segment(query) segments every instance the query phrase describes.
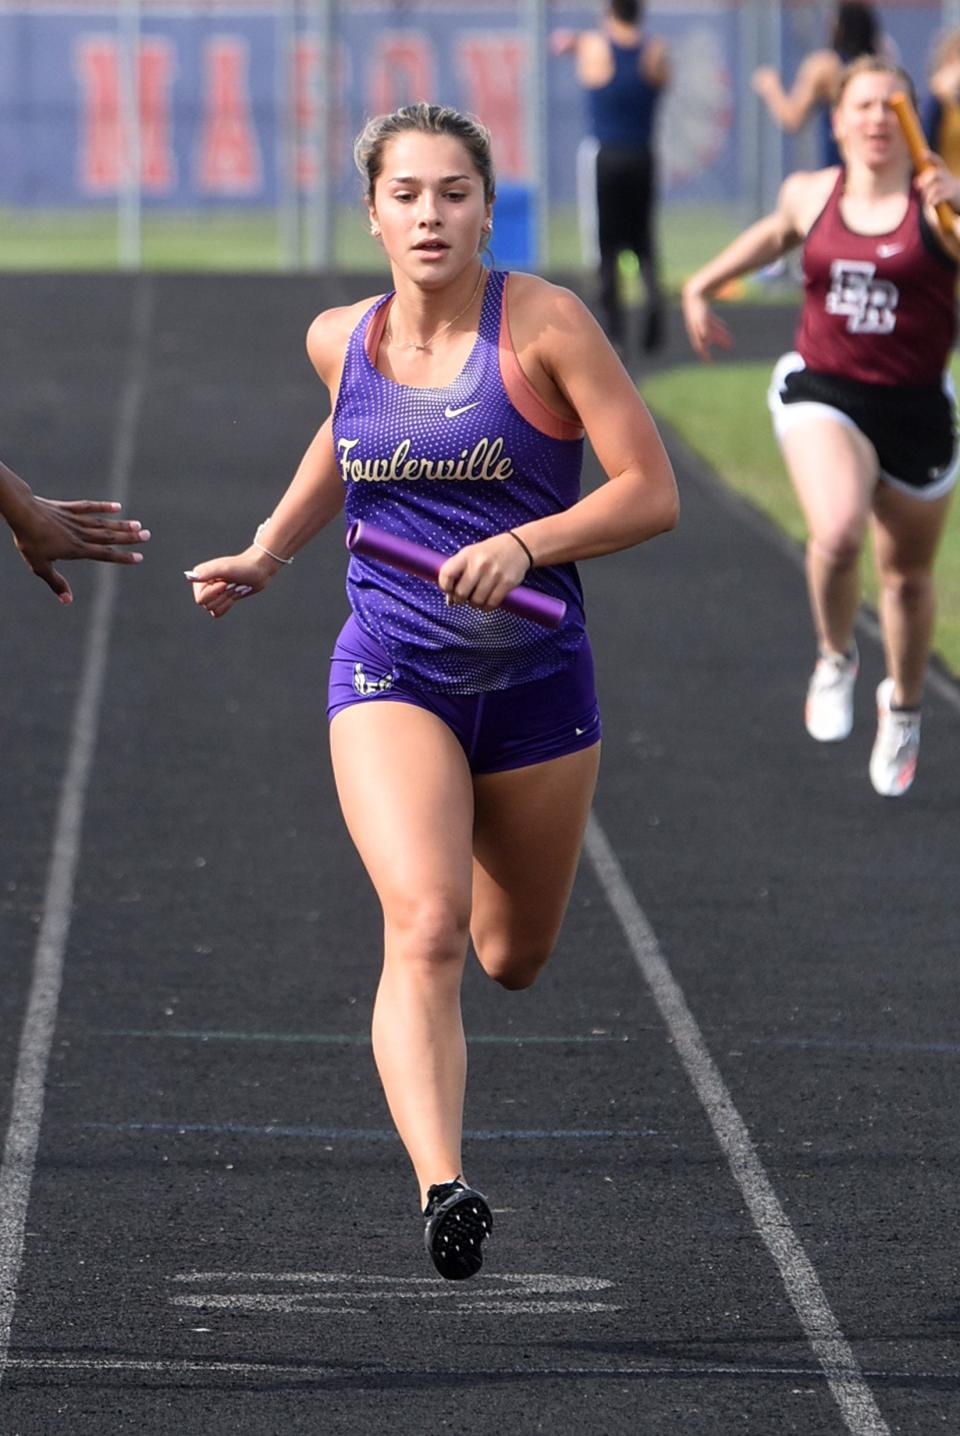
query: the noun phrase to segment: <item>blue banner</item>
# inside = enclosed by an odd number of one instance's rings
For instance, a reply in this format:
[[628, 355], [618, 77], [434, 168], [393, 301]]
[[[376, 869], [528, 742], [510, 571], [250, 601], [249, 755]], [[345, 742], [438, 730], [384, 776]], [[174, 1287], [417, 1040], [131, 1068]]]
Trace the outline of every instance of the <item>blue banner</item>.
[[[481, 3], [425, 11], [366, 0], [338, 7], [332, 67], [337, 130], [321, 138], [318, 96], [327, 59], [301, 17], [290, 53], [280, 65], [286, 22], [279, 8], [233, 0], [166, 0], [143, 8], [137, 65], [140, 124], [139, 176], [144, 204], [177, 208], [274, 205], [294, 183], [304, 190], [330, 180], [337, 200], [358, 199], [360, 188], [351, 157], [352, 139], [368, 116], [425, 97], [476, 113], [493, 130], [498, 177], [506, 184], [535, 185], [523, 116], [530, 60], [516, 5]], [[0, 11], [0, 203], [37, 206], [75, 206], [113, 201], [131, 162], [131, 138], [122, 103], [124, 71], [117, 10], [66, 0], [56, 4], [23, 2]], [[741, 173], [741, 124], [758, 122], [753, 97], [740, 94], [741, 29], [748, 14], [735, 5], [698, 3], [649, 9], [649, 27], [666, 38], [672, 57], [675, 80], [661, 107], [658, 138], [662, 189], [665, 199], [728, 202], [741, 198], [751, 179]], [[547, 62], [549, 195], [554, 202], [572, 202], [576, 193], [575, 155], [585, 132], [585, 107], [571, 59], [550, 56]], [[886, 12], [903, 60], [921, 78], [941, 9], [934, 3]], [[785, 10], [784, 71], [789, 80], [810, 40], [810, 9], [789, 5]], [[597, 23], [594, 7], [550, 9], [551, 24], [581, 27]]]

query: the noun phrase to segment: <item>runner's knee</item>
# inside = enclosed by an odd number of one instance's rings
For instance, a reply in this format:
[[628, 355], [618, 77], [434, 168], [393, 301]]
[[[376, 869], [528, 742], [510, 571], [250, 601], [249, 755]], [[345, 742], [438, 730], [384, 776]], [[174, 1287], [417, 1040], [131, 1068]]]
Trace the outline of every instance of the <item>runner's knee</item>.
[[810, 548], [820, 559], [839, 569], [846, 569], [855, 566], [859, 559], [863, 543], [864, 533], [862, 525], [852, 522], [812, 535], [810, 539]]
[[930, 571], [923, 567], [906, 568], [890, 565], [882, 565], [880, 572], [880, 580], [885, 593], [904, 608], [914, 607], [925, 601], [929, 596], [932, 585], [932, 576]]
[[531, 987], [551, 954], [552, 945], [547, 943], [531, 943], [520, 940], [495, 939], [483, 941], [477, 945], [478, 958], [487, 975], [508, 990], [520, 990]]
[[455, 897], [442, 894], [415, 894], [391, 905], [385, 916], [386, 948], [388, 957], [432, 967], [462, 960], [465, 953], [469, 926], [469, 908]]

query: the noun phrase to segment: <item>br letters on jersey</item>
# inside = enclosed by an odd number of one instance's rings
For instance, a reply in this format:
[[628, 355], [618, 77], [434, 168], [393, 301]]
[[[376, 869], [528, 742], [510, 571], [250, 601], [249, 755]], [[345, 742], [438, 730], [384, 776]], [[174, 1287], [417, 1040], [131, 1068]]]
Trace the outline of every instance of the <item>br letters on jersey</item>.
[[876, 279], [876, 265], [868, 261], [836, 259], [831, 266], [831, 286], [826, 298], [826, 312], [831, 315], [846, 316], [848, 332], [862, 334], [891, 334], [896, 326], [896, 312], [899, 301], [899, 290], [890, 280]]

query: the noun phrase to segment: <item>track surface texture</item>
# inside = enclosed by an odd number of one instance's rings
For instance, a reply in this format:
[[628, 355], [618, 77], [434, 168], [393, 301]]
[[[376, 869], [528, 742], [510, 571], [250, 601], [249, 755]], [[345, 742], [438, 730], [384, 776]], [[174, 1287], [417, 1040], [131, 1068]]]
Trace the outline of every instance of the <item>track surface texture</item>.
[[[556, 956], [533, 991], [506, 994], [469, 968], [463, 1001], [470, 1046], [466, 1176], [489, 1195], [496, 1227], [480, 1277], [445, 1285], [424, 1256], [414, 1185], [378, 1089], [367, 1037], [379, 948], [379, 913], [339, 817], [330, 775], [323, 710], [327, 656], [345, 613], [341, 527], [325, 533], [268, 592], [215, 625], [196, 612], [181, 572], [198, 559], [243, 546], [278, 494], [326, 410], [302, 343], [317, 310], [377, 290], [376, 278], [0, 277], [0, 454], [43, 494], [67, 497], [117, 495], [155, 534], [138, 571], [74, 566], [75, 606], [63, 610], [9, 550], [0, 556], [2, 690], [0, 1063], [6, 1131], [0, 1223], [0, 1428], [5, 1436], [471, 1432], [673, 1436], [928, 1436], [960, 1430], [956, 1089], [958, 1072], [956, 879], [960, 720], [957, 691], [940, 676], [929, 691], [919, 778], [906, 801], [877, 799], [866, 776], [881, 658], [873, 624], [863, 619], [856, 732], [846, 744], [818, 748], [802, 730], [802, 698], [813, 655], [800, 558], [671, 439], [684, 505], [679, 529], [646, 548], [583, 565], [605, 725], [604, 761], [589, 842]], [[790, 341], [790, 310], [738, 312], [739, 356], [775, 355]]]

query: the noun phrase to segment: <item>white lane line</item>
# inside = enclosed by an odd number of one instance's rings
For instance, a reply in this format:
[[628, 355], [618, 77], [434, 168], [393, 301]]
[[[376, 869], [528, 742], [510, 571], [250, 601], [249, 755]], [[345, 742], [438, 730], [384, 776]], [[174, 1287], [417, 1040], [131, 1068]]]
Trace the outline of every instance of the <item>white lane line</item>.
[[[245, 1272], [229, 1271], [193, 1271], [177, 1273], [168, 1279], [175, 1283], [249, 1285], [272, 1283], [330, 1286], [343, 1283], [355, 1297], [360, 1287], [382, 1288], [396, 1287], [417, 1290], [430, 1297], [467, 1295], [465, 1289], [458, 1285], [439, 1285], [434, 1277], [418, 1277], [360, 1274], [349, 1272], [286, 1271], [272, 1272]], [[498, 1273], [485, 1280], [484, 1289], [486, 1293], [499, 1287], [521, 1287], [525, 1293], [561, 1293], [609, 1290], [614, 1284], [611, 1280], [599, 1277], [545, 1273]]]
[[760, 1235], [779, 1270], [788, 1295], [810, 1345], [820, 1363], [849, 1431], [855, 1436], [890, 1436], [858, 1363], [835, 1318], [814, 1269], [792, 1227], [757, 1154], [752, 1139], [713, 1060], [682, 991], [675, 980], [607, 838], [595, 817], [591, 815], [585, 846], [597, 876], [670, 1033], [679, 1056], [696, 1091]]
[[[52, 848], [30, 987], [13, 1082], [10, 1118], [0, 1168], [0, 1383], [7, 1364], [16, 1294], [22, 1258], [25, 1226], [44, 1105], [44, 1090], [60, 995], [76, 873], [80, 854], [85, 801], [94, 755], [115, 604], [116, 566], [107, 563], [96, 565], [95, 585], [65, 772], [60, 790]], [[114, 431], [108, 497], [124, 502], [127, 494], [146, 379], [146, 353], [152, 313], [152, 284], [141, 279], [134, 292], [129, 358]]]
[[330, 1377], [343, 1377], [344, 1369], [336, 1367], [302, 1366], [264, 1363], [193, 1360], [163, 1360], [96, 1358], [22, 1358], [10, 1357], [7, 1364], [11, 1370], [23, 1370], [107, 1373], [132, 1373], [163, 1376], [192, 1374], [203, 1375], [277, 1376], [282, 1375], [317, 1378]]
[[[438, 1301], [428, 1293], [392, 1290], [388, 1292], [359, 1293], [355, 1291], [211, 1294], [182, 1295], [171, 1298], [171, 1304], [182, 1309], [205, 1312], [264, 1313], [314, 1317], [324, 1315], [338, 1317], [347, 1312], [363, 1316], [382, 1315], [385, 1302], [398, 1303], [415, 1300], [423, 1305], [416, 1315], [416, 1319], [427, 1316], [450, 1317], [458, 1309], [464, 1314], [481, 1311], [509, 1316], [521, 1315], [590, 1314], [623, 1310], [619, 1305], [590, 1301], [552, 1300], [533, 1301], [511, 1295], [498, 1298], [474, 1299], [452, 1312], [448, 1303], [442, 1298]], [[361, 1297], [368, 1303], [364, 1307], [353, 1304]]]
[[[170, 1305], [189, 1310], [239, 1312], [271, 1312], [294, 1316], [338, 1315], [345, 1312], [363, 1315], [382, 1314], [388, 1305], [417, 1302], [425, 1316], [481, 1311], [509, 1316], [599, 1313], [622, 1311], [622, 1306], [595, 1299], [598, 1293], [607, 1293], [614, 1285], [606, 1278], [545, 1273], [502, 1273], [489, 1279], [478, 1294], [465, 1289], [460, 1283], [438, 1284], [434, 1278], [383, 1276], [337, 1272], [190, 1272], [177, 1273], [169, 1279], [172, 1283], [211, 1286], [220, 1290], [171, 1294]], [[223, 1286], [280, 1287], [284, 1290], [222, 1291]]]

